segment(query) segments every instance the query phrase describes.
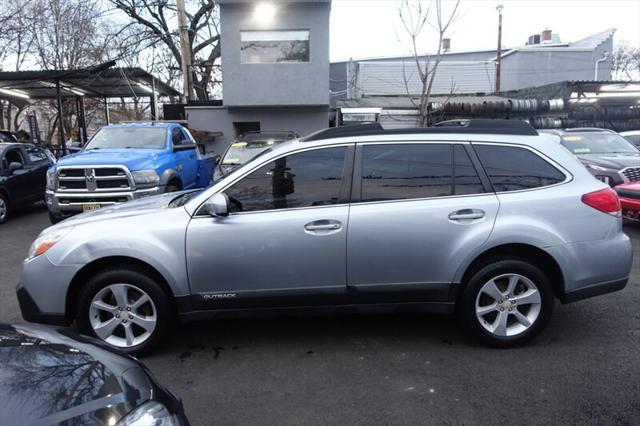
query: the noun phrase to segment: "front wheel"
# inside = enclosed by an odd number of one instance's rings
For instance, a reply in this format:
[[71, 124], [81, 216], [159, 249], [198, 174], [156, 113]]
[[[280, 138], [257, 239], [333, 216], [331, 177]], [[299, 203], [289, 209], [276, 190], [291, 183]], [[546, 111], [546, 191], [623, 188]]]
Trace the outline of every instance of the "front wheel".
[[0, 224], [4, 224], [8, 219], [9, 215], [9, 202], [8, 198], [4, 194], [0, 193]]
[[139, 356], [147, 353], [157, 346], [167, 332], [174, 317], [168, 297], [158, 284], [145, 274], [134, 270], [118, 269], [99, 273], [86, 283], [78, 296], [77, 317], [78, 326], [83, 333], [95, 336], [110, 345], [122, 351]]
[[58, 216], [49, 211], [48, 213], [51, 224], [56, 224], [60, 222], [66, 218], [64, 217]]
[[547, 276], [537, 267], [523, 260], [502, 260], [488, 264], [472, 275], [465, 286], [458, 308], [462, 325], [476, 338], [487, 345], [497, 347], [512, 347], [520, 345], [537, 335], [548, 323], [554, 307], [554, 299], [552, 286]]

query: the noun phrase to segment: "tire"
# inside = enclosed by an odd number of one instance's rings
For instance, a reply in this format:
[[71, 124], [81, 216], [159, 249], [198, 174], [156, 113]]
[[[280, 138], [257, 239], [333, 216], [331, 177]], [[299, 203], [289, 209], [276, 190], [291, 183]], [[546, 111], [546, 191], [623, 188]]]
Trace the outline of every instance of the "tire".
[[[176, 317], [170, 300], [157, 282], [142, 272], [131, 269], [114, 269], [99, 273], [91, 278], [81, 290], [77, 298], [76, 321], [81, 332], [99, 339], [121, 351], [137, 356], [141, 356], [153, 350], [167, 334]], [[136, 302], [141, 301], [142, 296], [147, 296], [149, 300], [136, 307]], [[103, 302], [99, 308], [94, 305], [95, 301]]]
[[175, 182], [170, 182], [165, 188], [165, 193], [176, 192], [181, 190], [181, 189], [180, 185]]
[[9, 217], [10, 213], [10, 205], [8, 197], [2, 193], [0, 193], [0, 225], [6, 223]]
[[51, 224], [56, 224], [60, 222], [66, 218], [54, 215], [50, 210], [48, 213]]
[[546, 325], [550, 319], [554, 308], [554, 294], [551, 282], [543, 271], [525, 260], [517, 259], [495, 261], [486, 265], [473, 274], [464, 285], [464, 289], [458, 304], [458, 314], [464, 328], [478, 340], [488, 346], [504, 348], [519, 346], [536, 336]]

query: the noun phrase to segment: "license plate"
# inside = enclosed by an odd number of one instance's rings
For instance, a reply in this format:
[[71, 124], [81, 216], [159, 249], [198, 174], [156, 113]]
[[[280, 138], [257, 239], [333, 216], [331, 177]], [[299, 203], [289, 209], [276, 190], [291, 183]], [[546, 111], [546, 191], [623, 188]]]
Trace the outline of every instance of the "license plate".
[[101, 206], [100, 204], [96, 203], [92, 203], [88, 204], [83, 204], [82, 206], [83, 212], [87, 212], [95, 210], [100, 208]]

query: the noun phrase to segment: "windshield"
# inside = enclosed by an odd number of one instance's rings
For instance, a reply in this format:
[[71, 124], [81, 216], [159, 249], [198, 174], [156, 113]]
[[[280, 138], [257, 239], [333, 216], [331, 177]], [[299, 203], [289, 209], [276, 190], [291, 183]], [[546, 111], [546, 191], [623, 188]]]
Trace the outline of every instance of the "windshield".
[[622, 137], [616, 134], [608, 133], [584, 133], [573, 135], [568, 135], [562, 136], [561, 144], [571, 151], [574, 154], [594, 154], [617, 153], [639, 153], [638, 149]]
[[233, 143], [225, 154], [221, 162], [224, 165], [242, 165], [246, 163], [275, 145], [283, 141], [269, 140], [257, 140], [255, 141], [240, 141]]
[[166, 145], [166, 128], [150, 128], [132, 127], [128, 128], [118, 127], [102, 127], [93, 137], [84, 148], [85, 150], [100, 149], [134, 148], [139, 149], [163, 149]]

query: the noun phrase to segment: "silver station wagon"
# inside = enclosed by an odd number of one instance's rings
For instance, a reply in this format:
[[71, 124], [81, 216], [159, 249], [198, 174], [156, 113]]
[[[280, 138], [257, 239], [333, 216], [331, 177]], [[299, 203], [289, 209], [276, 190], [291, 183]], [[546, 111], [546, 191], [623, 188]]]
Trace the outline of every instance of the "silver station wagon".
[[566, 303], [625, 288], [632, 263], [632, 244], [622, 231], [619, 200], [610, 187], [592, 177], [580, 162], [564, 148], [522, 121], [469, 120], [423, 129], [385, 130], [377, 124], [332, 128], [273, 147], [205, 190], [160, 195], [82, 214], [44, 230], [30, 248], [17, 292], [24, 319], [48, 323], [76, 323], [81, 330], [125, 351], [141, 355], [157, 345], [176, 320], [259, 311], [338, 311], [348, 308], [456, 313], [467, 330], [485, 344], [501, 347], [520, 345], [541, 331], [549, 321], [556, 299]]

